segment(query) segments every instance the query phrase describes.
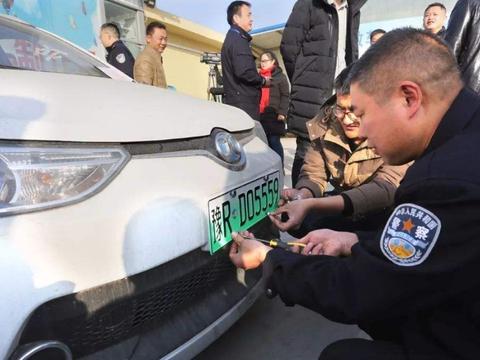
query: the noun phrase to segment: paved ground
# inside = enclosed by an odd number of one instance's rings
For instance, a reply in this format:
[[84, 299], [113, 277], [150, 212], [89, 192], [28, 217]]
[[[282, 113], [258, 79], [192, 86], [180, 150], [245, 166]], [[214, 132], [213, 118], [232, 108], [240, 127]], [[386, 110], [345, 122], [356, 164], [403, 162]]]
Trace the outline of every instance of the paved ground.
[[[317, 359], [321, 351], [330, 343], [336, 340], [351, 337], [367, 337], [357, 326], [347, 326], [334, 323], [315, 313], [299, 306], [287, 307], [277, 298], [271, 301], [262, 296], [251, 309], [228, 331], [195, 359], [200, 360], [225, 359], [231, 360], [258, 359], [292, 360], [297, 359]], [[290, 186], [291, 165], [293, 161], [295, 146], [295, 138], [283, 138], [282, 142], [285, 149], [285, 185]]]

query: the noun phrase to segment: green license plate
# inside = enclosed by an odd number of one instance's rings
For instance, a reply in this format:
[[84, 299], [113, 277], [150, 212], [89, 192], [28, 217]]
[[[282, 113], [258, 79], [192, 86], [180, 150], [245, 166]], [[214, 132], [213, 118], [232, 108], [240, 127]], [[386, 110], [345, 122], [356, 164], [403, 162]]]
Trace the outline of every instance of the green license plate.
[[253, 181], [210, 200], [208, 204], [209, 222], [209, 237], [210, 253], [213, 254], [232, 240], [231, 233], [233, 231], [237, 232], [246, 230], [264, 218], [270, 212], [276, 210], [279, 197], [279, 172], [275, 172]]

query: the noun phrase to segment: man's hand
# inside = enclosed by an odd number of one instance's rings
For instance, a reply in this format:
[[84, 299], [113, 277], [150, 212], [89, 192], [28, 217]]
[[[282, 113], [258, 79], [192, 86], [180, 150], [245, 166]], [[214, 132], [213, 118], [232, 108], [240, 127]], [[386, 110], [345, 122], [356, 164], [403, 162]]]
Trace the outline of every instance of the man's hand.
[[316, 230], [309, 233], [301, 239], [296, 241], [307, 245], [302, 250], [302, 254], [307, 255], [318, 255], [341, 256], [349, 256], [351, 253], [351, 247], [358, 242], [358, 238], [356, 234], [347, 232], [339, 232], [327, 229], [323, 229], [319, 230]]
[[[311, 199], [307, 199], [305, 200], [299, 200], [291, 201], [280, 207], [274, 212], [269, 215], [271, 221], [278, 229], [282, 231], [286, 231], [292, 229], [298, 229], [302, 223], [304, 219], [310, 210], [311, 206]], [[286, 214], [288, 216], [288, 220], [285, 222], [281, 222], [282, 214]]]
[[[232, 232], [232, 238], [234, 241], [231, 246], [229, 255], [231, 260], [235, 266], [247, 270], [256, 268], [261, 265], [264, 261], [267, 254], [272, 248], [263, 244], [259, 241], [246, 239], [236, 232]], [[250, 235], [247, 233], [241, 233], [244, 235]]]
[[308, 189], [304, 188], [300, 189], [288, 188], [282, 190], [278, 206], [282, 206], [289, 202], [290, 201], [304, 199], [312, 198], [313, 196], [311, 192]]

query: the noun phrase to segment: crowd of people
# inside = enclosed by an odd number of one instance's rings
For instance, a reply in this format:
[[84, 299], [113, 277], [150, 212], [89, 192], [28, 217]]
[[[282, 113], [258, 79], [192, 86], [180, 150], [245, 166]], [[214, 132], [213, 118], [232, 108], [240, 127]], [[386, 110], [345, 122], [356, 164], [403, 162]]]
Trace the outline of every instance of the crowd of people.
[[[256, 240], [251, 233], [234, 233], [229, 256], [235, 265], [244, 269], [262, 267], [268, 297], [279, 296], [288, 305], [299, 304], [341, 323], [358, 324], [372, 339], [347, 339], [332, 344], [322, 352], [319, 359], [477, 359], [480, 355], [480, 282], [475, 275], [480, 269], [480, 247], [477, 239], [480, 228], [480, 167], [474, 165], [480, 149], [480, 31], [480, 0], [458, 0], [447, 24], [447, 8], [438, 2], [427, 5], [423, 15], [423, 29], [403, 28], [387, 31], [378, 28], [370, 33], [370, 47], [359, 59], [358, 36], [361, 9], [368, 0], [297, 0], [285, 26], [280, 48], [285, 74], [274, 51], [265, 51], [260, 55], [258, 65], [251, 49], [252, 5], [245, 1], [232, 1], [227, 10], [228, 31], [221, 51], [224, 103], [241, 109], [263, 125], [270, 146], [284, 160], [280, 139], [285, 133], [285, 122], [296, 137], [296, 149], [292, 172], [292, 188], [283, 189], [278, 209], [269, 215], [272, 225], [299, 238], [302, 247], [292, 247], [291, 251], [270, 247]], [[160, 87], [167, 87], [161, 56], [167, 45], [167, 30], [163, 24], [153, 21], [146, 28], [146, 47], [135, 61], [121, 40], [118, 27], [110, 22], [101, 27], [101, 40], [107, 50], [107, 61], [139, 82]]]

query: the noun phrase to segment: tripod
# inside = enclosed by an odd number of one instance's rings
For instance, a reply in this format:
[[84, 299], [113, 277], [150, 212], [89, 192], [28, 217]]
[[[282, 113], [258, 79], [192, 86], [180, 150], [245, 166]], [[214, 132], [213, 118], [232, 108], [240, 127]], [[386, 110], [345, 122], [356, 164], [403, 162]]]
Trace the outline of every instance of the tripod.
[[217, 64], [209, 64], [209, 70], [208, 87], [207, 92], [208, 90], [208, 99], [217, 102], [222, 102], [223, 92], [223, 83], [221, 74]]

